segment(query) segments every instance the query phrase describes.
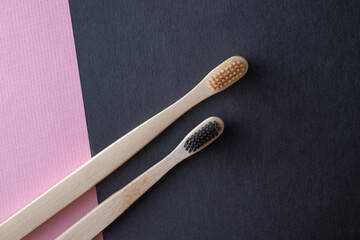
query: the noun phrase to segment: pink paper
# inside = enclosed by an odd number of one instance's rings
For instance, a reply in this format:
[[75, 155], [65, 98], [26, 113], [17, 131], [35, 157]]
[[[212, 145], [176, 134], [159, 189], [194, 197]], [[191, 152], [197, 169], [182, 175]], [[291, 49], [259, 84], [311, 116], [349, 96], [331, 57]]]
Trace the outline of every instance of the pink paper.
[[[55, 184], [85, 162], [91, 158], [80, 84], [68, 0], [34, 0], [30, 1], [10, 0], [2, 0], [0, 6], [0, 164], [0, 223], [5, 220]], [[26, 237], [28, 239], [52, 239], [60, 234], [72, 224], [98, 204], [95, 187], [87, 193]]]

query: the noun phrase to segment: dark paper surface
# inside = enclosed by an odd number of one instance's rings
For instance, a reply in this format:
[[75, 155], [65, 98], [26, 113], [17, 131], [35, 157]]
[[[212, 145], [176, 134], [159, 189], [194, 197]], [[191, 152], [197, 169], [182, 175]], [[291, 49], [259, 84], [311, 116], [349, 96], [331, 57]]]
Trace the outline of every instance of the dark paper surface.
[[177, 100], [190, 90], [211, 70], [230, 56], [241, 55], [249, 61], [249, 71], [243, 79], [225, 91], [212, 97], [193, 108], [125, 164], [97, 185], [98, 199], [102, 201], [164, 157], [199, 123], [209, 116], [219, 116], [225, 121], [225, 130], [222, 136], [206, 149], [183, 162], [170, 172], [103, 232], [105, 240], [116, 239], [353, 239], [360, 236], [360, 127], [360, 66], [359, 1], [169, 1], [113, 1], [70, 1], [71, 13], [91, 148], [93, 156], [120, 137]]

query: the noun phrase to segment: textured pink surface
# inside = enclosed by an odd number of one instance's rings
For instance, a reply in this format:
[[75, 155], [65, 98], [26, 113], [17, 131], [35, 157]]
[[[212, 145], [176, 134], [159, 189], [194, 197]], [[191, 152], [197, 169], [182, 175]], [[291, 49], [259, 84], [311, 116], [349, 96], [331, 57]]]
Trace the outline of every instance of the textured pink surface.
[[[69, 9], [67, 0], [44, 1], [38, 0], [27, 1], [13, 0], [2, 0], [0, 6], [0, 164], [0, 223], [5, 220], [89, 159], [90, 153], [79, 77]], [[95, 187], [29, 235], [26, 239], [53, 239], [97, 204]]]

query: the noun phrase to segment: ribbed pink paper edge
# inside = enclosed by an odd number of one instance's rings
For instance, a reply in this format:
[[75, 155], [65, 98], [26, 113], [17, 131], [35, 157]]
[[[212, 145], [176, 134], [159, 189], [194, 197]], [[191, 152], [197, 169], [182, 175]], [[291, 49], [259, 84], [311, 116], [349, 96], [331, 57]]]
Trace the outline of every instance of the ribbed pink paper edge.
[[[88, 160], [91, 158], [80, 84], [68, 0], [55, 0], [51, 1], [39, 0], [26, 1], [16, 0], [2, 0], [0, 6], [0, 164], [0, 223], [5, 220]], [[26, 237], [26, 239], [53, 239], [86, 213], [98, 204], [95, 187], [87, 193]], [[96, 239], [102, 239], [101, 235]]]

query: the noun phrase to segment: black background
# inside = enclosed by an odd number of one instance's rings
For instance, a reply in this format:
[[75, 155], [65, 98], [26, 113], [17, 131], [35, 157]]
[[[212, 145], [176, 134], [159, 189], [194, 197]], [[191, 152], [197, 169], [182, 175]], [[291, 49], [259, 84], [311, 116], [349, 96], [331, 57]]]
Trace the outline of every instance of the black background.
[[70, 6], [91, 148], [94, 155], [126, 133], [180, 98], [194, 86], [213, 68], [230, 56], [241, 55], [249, 61], [249, 71], [243, 79], [225, 91], [208, 99], [188, 112], [139, 153], [97, 186], [98, 196], [100, 202], [157, 162], [172, 150], [192, 128], [209, 116], [219, 116], [225, 121], [225, 133], [205, 150], [184, 161], [169, 173], [127, 211], [103, 232], [105, 240], [116, 239], [352, 239], [360, 236], [360, 127], [360, 27], [360, 1], [310, 1], [306, 0], [288, 1], [260, 0], [222, 1], [97, 1], [71, 1]]

